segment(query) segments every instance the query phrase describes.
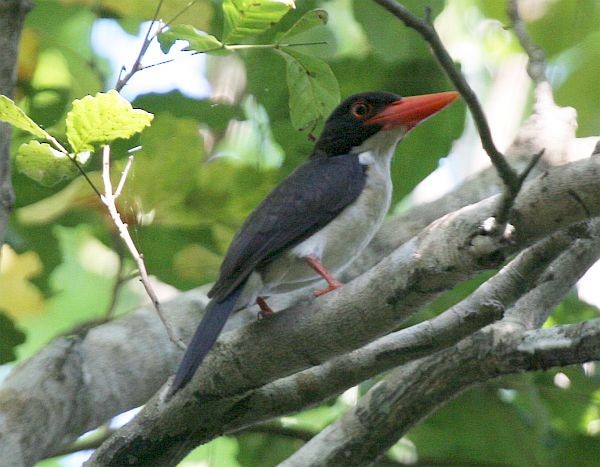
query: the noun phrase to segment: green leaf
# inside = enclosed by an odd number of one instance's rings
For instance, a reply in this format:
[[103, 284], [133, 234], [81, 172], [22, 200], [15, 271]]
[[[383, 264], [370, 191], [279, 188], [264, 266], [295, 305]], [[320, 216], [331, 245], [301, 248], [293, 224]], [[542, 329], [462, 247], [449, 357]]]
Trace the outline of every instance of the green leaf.
[[3, 95], [0, 95], [0, 120], [4, 121], [15, 127], [28, 132], [39, 138], [50, 139], [52, 138], [47, 132], [40, 127], [31, 119], [9, 98]]
[[[53, 186], [63, 181], [74, 177], [79, 173], [76, 167], [66, 154], [54, 149], [48, 144], [39, 142], [34, 140], [20, 146], [17, 153], [16, 162], [18, 170], [39, 183], [45, 186]], [[81, 161], [85, 162], [87, 153], [82, 153]]]
[[325, 10], [317, 9], [306, 13], [289, 29], [282, 34], [279, 38], [278, 43], [281, 43], [289, 38], [307, 31], [315, 27], [326, 24], [328, 20], [328, 14]]
[[287, 81], [289, 93], [289, 101], [290, 115], [293, 126], [298, 130], [312, 129], [323, 119], [327, 116], [340, 100], [340, 92], [337, 80], [327, 63], [317, 58], [288, 49], [279, 51], [287, 62]]
[[193, 50], [199, 52], [207, 52], [215, 50], [222, 50], [223, 44], [215, 37], [197, 29], [190, 25], [177, 25], [167, 28], [169, 29], [159, 34], [158, 39], [163, 53], [168, 53], [171, 48], [177, 40], [183, 40], [187, 41], [189, 45], [185, 50]]
[[294, 0], [264, 0], [260, 1], [252, 0], [223, 0], [224, 24], [224, 31], [222, 41], [226, 44], [232, 44], [237, 43], [250, 36], [257, 35], [269, 29], [281, 19], [291, 8], [295, 8]]
[[15, 360], [16, 358], [15, 348], [20, 344], [25, 343], [25, 335], [6, 314], [0, 312], [0, 364], [4, 364]]
[[80, 152], [94, 149], [94, 145], [108, 144], [119, 138], [128, 138], [150, 125], [153, 115], [140, 109], [135, 109], [117, 92], [113, 90], [106, 93], [98, 93], [94, 96], [88, 96], [74, 101], [72, 110], [67, 114], [66, 122], [67, 130], [67, 137], [74, 152]]

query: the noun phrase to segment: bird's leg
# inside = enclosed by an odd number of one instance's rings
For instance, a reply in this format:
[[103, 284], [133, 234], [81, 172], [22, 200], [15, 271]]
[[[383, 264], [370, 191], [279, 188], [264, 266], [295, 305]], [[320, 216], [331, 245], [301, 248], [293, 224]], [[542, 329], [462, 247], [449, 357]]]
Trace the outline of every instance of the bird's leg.
[[260, 308], [260, 312], [259, 313], [261, 318], [265, 318], [273, 314], [274, 312], [263, 297], [257, 297], [256, 299], [256, 303], [259, 307]]
[[318, 259], [312, 256], [306, 256], [304, 258], [310, 267], [314, 269], [318, 274], [326, 280], [328, 287], [324, 289], [317, 290], [313, 292], [314, 296], [318, 297], [325, 294], [330, 292], [342, 286], [343, 284], [334, 278], [321, 263]]

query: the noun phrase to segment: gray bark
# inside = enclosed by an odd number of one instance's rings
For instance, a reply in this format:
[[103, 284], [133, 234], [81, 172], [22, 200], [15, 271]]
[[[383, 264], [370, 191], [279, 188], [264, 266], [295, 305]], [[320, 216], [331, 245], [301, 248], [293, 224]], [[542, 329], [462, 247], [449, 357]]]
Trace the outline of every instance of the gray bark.
[[[0, 459], [14, 459], [14, 465], [29, 465], [61, 448], [81, 434], [121, 412], [145, 403], [157, 391], [141, 414], [99, 449], [90, 465], [122, 464], [171, 465], [197, 444], [264, 419], [317, 403], [324, 397], [355, 383], [352, 374], [344, 373], [332, 371], [329, 359], [362, 362], [354, 378], [365, 378], [423, 355], [424, 342], [432, 352], [446, 347], [491, 321], [523, 292], [503, 285], [498, 304], [481, 302], [473, 309], [453, 310], [432, 321], [388, 337], [380, 337], [396, 329], [398, 324], [447, 289], [479, 272], [499, 266], [505, 258], [573, 224], [600, 214], [600, 160], [594, 157], [541, 173], [519, 196], [514, 212], [515, 235], [508, 240], [484, 234], [480, 223], [494, 215], [500, 196], [493, 196], [471, 205], [481, 197], [499, 188], [483, 175], [426, 209], [413, 209], [412, 231], [403, 228], [407, 217], [391, 218], [362, 258], [355, 263], [349, 277], [364, 273], [339, 290], [313, 302], [306, 301], [272, 317], [225, 334], [189, 386], [168, 403], [163, 400], [164, 390], [158, 391], [177, 364], [180, 352], [170, 343], [157, 317], [150, 309], [142, 309], [83, 334], [59, 339], [16, 369], [0, 389]], [[569, 150], [576, 146], [578, 159], [589, 156], [593, 147], [575, 139], [572, 110], [536, 114], [524, 126], [512, 150], [512, 156], [521, 160], [545, 147], [548, 164], [572, 159]], [[207, 300], [200, 290], [184, 294], [165, 307], [182, 338], [190, 337]], [[540, 268], [554, 257], [556, 250], [549, 249], [539, 258]], [[385, 363], [369, 368], [372, 351]], [[541, 270], [523, 266], [523, 273], [535, 277]], [[489, 298], [499, 293], [489, 281]], [[547, 131], [553, 131], [552, 146], [548, 147]], [[563, 137], [556, 137], [557, 127], [566, 129]], [[426, 226], [438, 214], [441, 218]]]
[[571, 245], [552, 264], [548, 271], [532, 283], [533, 287], [516, 302], [503, 319], [476, 333], [449, 349], [395, 370], [366, 394], [359, 402], [356, 407], [316, 436], [281, 465], [286, 467], [307, 466], [368, 465], [382, 455], [413, 426], [466, 388], [504, 374], [556, 366], [595, 360], [600, 353], [600, 318], [581, 325], [558, 326], [552, 329], [532, 330], [541, 326], [554, 308], [575, 283], [600, 256], [599, 222], [595, 221], [592, 229], [584, 228], [578, 232], [582, 238], [572, 240]]
[[[285, 310], [274, 317], [225, 335], [188, 386], [169, 401], [164, 400], [164, 388], [150, 401], [139, 415], [97, 450], [90, 465], [118, 464], [127, 461], [147, 465], [172, 465], [194, 446], [221, 434], [232, 417], [251, 418], [250, 409], [258, 416], [261, 407], [248, 407], [248, 395], [253, 389], [350, 351], [393, 329], [440, 293], [476, 273], [496, 266], [510, 252], [520, 249], [562, 228], [600, 213], [599, 184], [600, 159], [592, 158], [549, 171], [527, 185], [515, 204], [514, 226], [518, 234], [511, 243], [479, 234], [480, 221], [491, 216], [497, 204], [498, 196], [487, 199], [448, 215], [433, 223], [418, 236], [394, 251], [374, 267], [341, 289], [303, 307]], [[577, 200], [567, 194], [573, 189], [577, 189]]]
[[[16, 69], [19, 40], [24, 18], [31, 7], [29, 0], [0, 0], [0, 94], [10, 97], [14, 96], [17, 75]], [[7, 124], [0, 121], [0, 249], [3, 243], [9, 218], [14, 202], [14, 195], [11, 182], [10, 155], [11, 127]]]

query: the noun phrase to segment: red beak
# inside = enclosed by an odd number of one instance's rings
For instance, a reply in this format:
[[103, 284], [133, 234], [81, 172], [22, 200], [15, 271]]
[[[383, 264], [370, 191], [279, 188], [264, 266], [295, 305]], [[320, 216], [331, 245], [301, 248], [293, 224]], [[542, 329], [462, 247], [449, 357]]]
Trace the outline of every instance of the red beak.
[[405, 97], [389, 105], [378, 114], [372, 117], [365, 122], [367, 124], [378, 124], [383, 125], [383, 130], [388, 129], [403, 125], [411, 129], [423, 121], [441, 110], [458, 98], [460, 94], [454, 91], [423, 95], [417, 96]]

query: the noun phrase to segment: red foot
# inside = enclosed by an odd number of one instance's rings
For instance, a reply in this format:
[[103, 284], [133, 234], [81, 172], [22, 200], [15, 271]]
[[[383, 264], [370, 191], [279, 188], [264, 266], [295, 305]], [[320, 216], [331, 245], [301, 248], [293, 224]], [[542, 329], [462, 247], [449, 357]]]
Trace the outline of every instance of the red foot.
[[334, 279], [334, 283], [330, 283], [328, 287], [324, 289], [315, 290], [312, 294], [316, 297], [319, 297], [332, 291], [344, 285], [340, 282]]
[[342, 286], [343, 284], [334, 278], [320, 262], [318, 259], [312, 256], [307, 256], [303, 259], [305, 259], [309, 265], [321, 276], [325, 279], [328, 285], [327, 288], [314, 291], [313, 293], [315, 297], [319, 297], [336, 289]]
[[259, 314], [261, 318], [265, 318], [273, 314], [274, 312], [271, 308], [267, 303], [265, 299], [261, 297], [257, 297], [256, 302], [257, 305], [259, 306], [260, 310]]

